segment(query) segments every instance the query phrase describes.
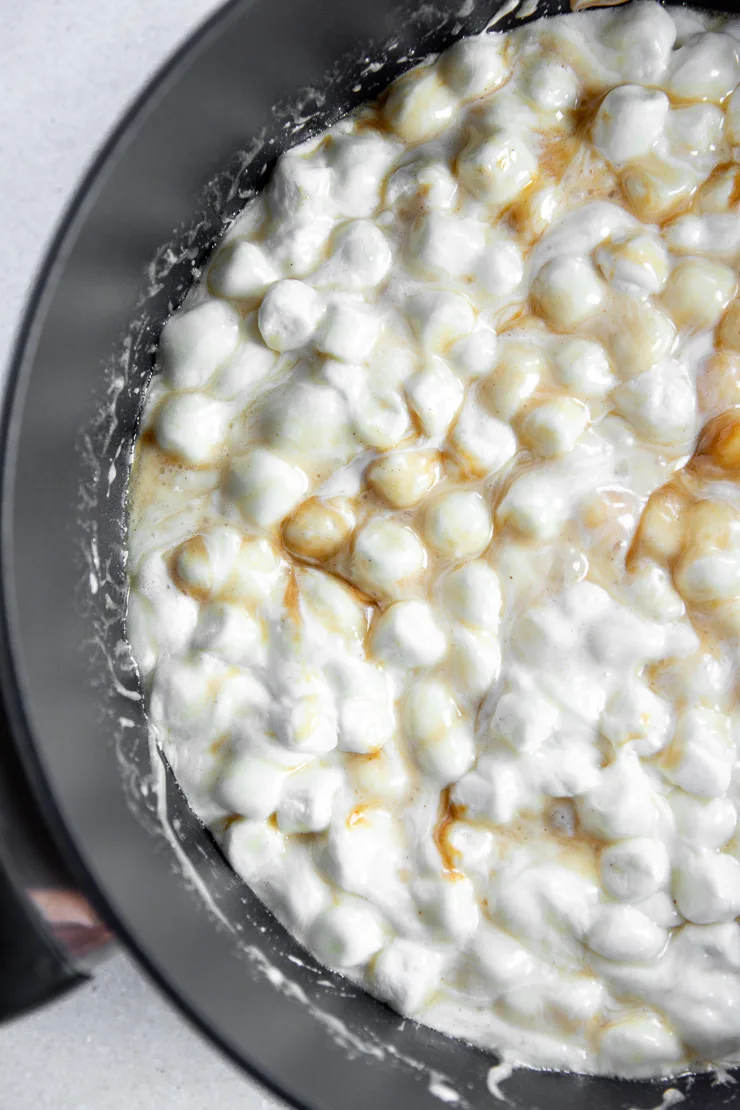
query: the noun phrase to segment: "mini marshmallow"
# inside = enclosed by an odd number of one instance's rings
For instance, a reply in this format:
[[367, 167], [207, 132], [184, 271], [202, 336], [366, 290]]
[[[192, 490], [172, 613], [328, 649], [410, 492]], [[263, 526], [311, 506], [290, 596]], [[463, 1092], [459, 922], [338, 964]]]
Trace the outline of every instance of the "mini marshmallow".
[[246, 240], [238, 239], [226, 245], [216, 256], [208, 272], [208, 283], [215, 295], [234, 300], [251, 301], [261, 298], [268, 287], [282, 276], [261, 246]]
[[574, 337], [565, 340], [556, 351], [553, 364], [557, 380], [563, 387], [576, 396], [585, 399], [602, 397], [611, 389], [615, 382], [606, 352], [601, 345], [591, 340]]
[[322, 299], [316, 291], [301, 281], [288, 279], [277, 282], [270, 287], [264, 297], [258, 313], [258, 326], [263, 339], [268, 347], [279, 352], [294, 350], [309, 343], [315, 332], [324, 310]]
[[422, 923], [442, 940], [452, 939], [458, 942], [465, 941], [474, 934], [479, 924], [480, 914], [474, 885], [467, 877], [457, 876], [453, 879], [447, 877], [422, 879], [416, 881], [413, 885], [412, 891], [414, 899], [419, 908]]
[[283, 542], [290, 551], [303, 557], [323, 561], [333, 557], [342, 549], [351, 534], [354, 524], [353, 513], [340, 501], [336, 501], [332, 504], [315, 498], [311, 498], [301, 504], [292, 516], [286, 521], [282, 531]]
[[488, 138], [471, 137], [458, 159], [457, 166], [461, 182], [476, 198], [497, 206], [505, 206], [514, 201], [535, 178], [537, 171], [537, 159], [523, 137], [515, 132], [500, 131]]
[[372, 216], [379, 204], [383, 181], [399, 154], [399, 143], [375, 132], [366, 134], [351, 134], [337, 137], [327, 150], [327, 159], [332, 171], [331, 194], [336, 206], [344, 216], [358, 218]]
[[547, 112], [560, 112], [570, 109], [576, 104], [579, 92], [578, 81], [572, 69], [568, 66], [556, 61], [541, 62], [533, 68], [528, 81], [528, 93], [537, 106]]
[[442, 351], [457, 340], [469, 334], [473, 329], [475, 322], [473, 310], [467, 298], [460, 294], [434, 290], [424, 290], [413, 295], [406, 301], [406, 311], [410, 324], [425, 348], [434, 351]]
[[392, 605], [377, 618], [372, 628], [371, 645], [373, 652], [381, 662], [395, 666], [410, 668], [422, 666], [432, 666], [441, 660], [446, 650], [446, 641], [429, 605], [421, 601], [412, 600], [398, 602]]
[[364, 306], [348, 301], [335, 301], [329, 305], [315, 340], [317, 349], [331, 357], [351, 363], [360, 363], [367, 359], [374, 347], [380, 331], [381, 323], [380, 319], [375, 313]]
[[401, 596], [418, 582], [427, 564], [427, 556], [424, 546], [411, 528], [390, 517], [377, 516], [370, 519], [355, 535], [351, 566], [353, 580], [363, 589], [376, 596], [395, 597]]
[[497, 236], [491, 240], [478, 259], [475, 274], [477, 279], [489, 293], [496, 297], [507, 297], [519, 287], [524, 277], [524, 262], [520, 246], [514, 241]]
[[433, 356], [426, 365], [408, 380], [405, 387], [410, 406], [426, 435], [432, 438], [438, 438], [446, 434], [461, 405], [464, 391], [461, 382], [444, 361], [437, 356]]
[[497, 524], [509, 524], [524, 536], [541, 542], [555, 537], [561, 530], [567, 518], [567, 508], [562, 496], [553, 492], [551, 485], [542, 474], [532, 473], [523, 473], [514, 480], [499, 505], [496, 514]]
[[577, 800], [578, 814], [583, 827], [586, 831], [605, 840], [619, 840], [630, 837], [651, 835], [656, 821], [655, 798], [651, 784], [634, 752], [623, 750], [612, 763], [602, 771], [598, 785]]
[[481, 222], [438, 211], [431, 211], [421, 215], [412, 227], [408, 245], [409, 260], [415, 270], [429, 277], [447, 281], [460, 279], [471, 274], [475, 268], [475, 264], [485, 245], [485, 225]]
[[611, 342], [612, 354], [616, 370], [623, 379], [630, 379], [650, 369], [666, 357], [672, 350], [676, 337], [676, 331], [669, 316], [648, 302], [633, 302], [628, 305], [614, 332]]
[[490, 725], [491, 734], [502, 739], [516, 751], [534, 752], [552, 738], [560, 722], [560, 714], [556, 706], [545, 696], [537, 690], [510, 689], [502, 694], [497, 703]]
[[408, 508], [418, 504], [437, 482], [440, 476], [440, 462], [437, 453], [432, 451], [404, 452], [388, 453], [372, 463], [367, 472], [367, 480], [372, 489], [394, 508]]
[[696, 708], [684, 711], [678, 718], [671, 752], [672, 757], [666, 771], [671, 780], [689, 794], [708, 798], [720, 796], [726, 793], [731, 781], [734, 756], [730, 738], [730, 727], [728, 717], [712, 709]]
[[675, 870], [673, 888], [673, 893], [678, 909], [687, 920], [698, 925], [733, 921], [740, 913], [740, 863], [733, 857], [727, 854], [706, 849], [687, 851], [683, 860]]
[[544, 457], [550, 457], [565, 454], [573, 448], [589, 424], [589, 411], [586, 405], [576, 399], [565, 397], [562, 397], [540, 403], [528, 411], [521, 424], [522, 435], [533, 451]]
[[317, 569], [304, 568], [297, 572], [297, 577], [300, 594], [301, 608], [305, 607], [325, 628], [328, 635], [339, 636], [352, 643], [362, 640], [367, 629], [367, 618], [364, 606], [356, 592], [333, 575]]
[[505, 82], [509, 73], [502, 49], [502, 36], [492, 33], [459, 40], [445, 51], [441, 57], [439, 66], [442, 77], [454, 92], [463, 100], [483, 97], [493, 92]]
[[290, 455], [296, 452], [313, 460], [345, 460], [355, 454], [357, 449], [352, 433], [348, 409], [345, 399], [338, 390], [321, 382], [300, 379], [294, 381], [269, 404], [264, 420], [265, 431], [271, 446]]
[[614, 288], [631, 296], [642, 297], [658, 293], [663, 289], [668, 278], [669, 263], [666, 249], [656, 236], [640, 231], [623, 234], [608, 241], [597, 248], [594, 257], [604, 279]]
[[668, 88], [677, 97], [694, 100], [709, 100], [719, 103], [732, 93], [740, 79], [740, 63], [737, 46], [729, 37], [720, 33], [707, 32], [696, 36], [677, 50], [673, 56]]
[[400, 1013], [409, 1016], [419, 1013], [439, 987], [443, 964], [443, 953], [411, 940], [399, 937], [395, 939], [381, 951], [375, 960], [372, 970], [371, 983], [374, 993]]
[[626, 905], [605, 905], [600, 908], [595, 920], [586, 937], [586, 944], [597, 954], [609, 960], [633, 963], [646, 963], [656, 958], [665, 946], [667, 939], [666, 931], [652, 921], [643, 913], [634, 907]]
[[386, 203], [390, 208], [397, 208], [405, 213], [423, 208], [425, 210], [445, 210], [451, 208], [458, 191], [458, 185], [445, 162], [419, 160], [404, 164], [392, 175], [386, 187], [385, 195]]
[[663, 92], [627, 84], [611, 90], [601, 103], [592, 130], [592, 142], [608, 162], [618, 167], [646, 155], [661, 137], [670, 105], [667, 95]]
[[342, 784], [341, 773], [334, 768], [309, 767], [308, 769], [295, 772], [285, 780], [280, 801], [277, 807], [277, 821], [279, 830], [286, 835], [316, 833], [325, 830], [330, 824], [334, 800]]
[[725, 310], [735, 294], [737, 287], [737, 278], [734, 270], [727, 266], [701, 258], [689, 258], [682, 261], [673, 269], [662, 297], [662, 304], [677, 327], [698, 330], [713, 328], [718, 324]]
[[344, 896], [337, 904], [329, 907], [313, 921], [307, 942], [323, 965], [334, 968], [356, 968], [367, 963], [383, 946], [385, 934], [381, 917], [371, 905], [363, 900]]
[[473, 473], [480, 474], [499, 471], [515, 454], [517, 447], [515, 435], [509, 425], [486, 412], [474, 395], [469, 394], [463, 406], [451, 436], [451, 441], [465, 464]]
[[621, 841], [605, 849], [602, 853], [600, 863], [601, 880], [605, 890], [613, 897], [625, 902], [639, 902], [663, 888], [670, 878], [670, 860], [663, 842], [653, 838], [643, 837]]
[[218, 603], [202, 606], [193, 637], [193, 643], [196, 648], [211, 653], [231, 664], [245, 666], [258, 666], [264, 663], [264, 633], [257, 620], [242, 607], [227, 603]]
[[738, 817], [735, 805], [727, 797], [718, 797], [710, 799], [697, 798], [677, 790], [670, 798], [670, 803], [675, 819], [678, 834], [688, 843], [701, 848], [722, 848], [735, 833]]
[[479, 319], [475, 328], [469, 335], [459, 340], [451, 347], [448, 356], [454, 367], [461, 373], [464, 378], [476, 378], [488, 373], [492, 368], [498, 348], [498, 340], [495, 331]]
[[356, 291], [374, 287], [381, 283], [387, 274], [392, 262], [391, 250], [385, 235], [374, 222], [367, 220], [355, 220], [342, 225], [334, 235], [330, 257], [315, 275], [316, 285]]
[[287, 152], [276, 164], [266, 190], [268, 204], [275, 226], [286, 223], [291, 227], [299, 218], [309, 223], [327, 212], [332, 180], [331, 170], [326, 166], [295, 152]]
[[478, 757], [476, 766], [454, 785], [450, 796], [454, 804], [461, 806], [470, 819], [483, 815], [496, 825], [507, 825], [514, 819], [523, 800], [524, 792], [521, 778], [512, 762], [498, 758], [484, 757]]
[[669, 359], [631, 380], [623, 383], [613, 391], [613, 395], [618, 412], [628, 420], [645, 439], [660, 445], [685, 445], [693, 438], [696, 422], [696, 397], [694, 387], [688, 376], [675, 361]]
[[626, 1076], [652, 1078], [657, 1074], [671, 1074], [684, 1059], [684, 1049], [680, 1039], [657, 1015], [641, 1011], [605, 1026], [601, 1034], [599, 1044], [601, 1067], [608, 1072], [615, 1070]]
[[264, 448], [257, 447], [242, 455], [232, 458], [226, 484], [226, 492], [237, 504], [248, 521], [260, 527], [271, 527], [286, 517], [305, 496], [308, 486], [308, 477], [300, 468], [289, 463]]
[[534, 345], [523, 343], [511, 343], [505, 347], [493, 371], [481, 385], [480, 394], [481, 402], [499, 419], [508, 422], [534, 393], [543, 377], [547, 375], [548, 363], [542, 351]]
[[537, 309], [556, 330], [567, 332], [576, 328], [592, 317], [601, 305], [605, 294], [605, 285], [590, 262], [579, 258], [552, 258], [538, 271], [532, 286], [532, 294]]
[[392, 85], [383, 107], [383, 115], [391, 129], [407, 143], [416, 143], [428, 140], [443, 132], [450, 125], [458, 105], [458, 99], [442, 81], [435, 68], [413, 70], [399, 79]]
[[681, 595], [688, 603], [701, 604], [730, 601], [740, 595], [740, 552], [732, 551], [728, 552], [717, 551], [704, 554], [689, 553], [680, 563], [676, 573], [676, 584]]
[[650, 757], [662, 749], [667, 742], [670, 725], [670, 712], [667, 703], [659, 697], [646, 685], [635, 681], [616, 690], [607, 703], [600, 720], [600, 728], [603, 735], [617, 748], [630, 742], [641, 757]]
[[488, 544], [491, 537], [492, 525], [489, 511], [482, 497], [474, 491], [456, 490], [441, 496], [431, 504], [425, 515], [424, 534], [428, 543], [440, 556], [450, 559], [461, 559], [479, 554]]
[[238, 813], [252, 820], [264, 820], [276, 810], [287, 774], [284, 768], [247, 753], [229, 761], [214, 787], [214, 794], [219, 803], [230, 813]]
[[618, 12], [608, 24], [603, 37], [605, 44], [617, 53], [616, 65], [628, 80], [655, 85], [664, 74], [670, 60], [677, 34], [676, 25], [671, 13], [657, 3], [635, 3], [628, 9]]
[[450, 572], [443, 581], [442, 594], [447, 611], [456, 619], [475, 628], [494, 630], [498, 627], [502, 603], [502, 599], [498, 576], [489, 564], [481, 560], [467, 563]]
[[693, 104], [686, 107], [672, 109], [668, 114], [666, 132], [670, 143], [693, 155], [706, 154], [714, 150], [721, 140], [725, 119], [724, 114], [720, 108], [712, 104]]
[[233, 355], [239, 343], [240, 331], [239, 316], [232, 307], [220, 301], [209, 300], [187, 311], [177, 313], [166, 322], [159, 337], [158, 362], [165, 377], [175, 389], [199, 389], [206, 385], [218, 367]]
[[279, 743], [288, 750], [303, 755], [323, 755], [337, 747], [338, 739], [338, 726], [335, 700], [328, 684], [321, 674], [306, 668], [291, 681], [289, 689], [285, 689], [280, 696], [275, 696], [270, 708], [270, 718], [273, 731]]
[[496, 635], [488, 631], [458, 625], [452, 632], [449, 653], [449, 663], [452, 677], [457, 689], [464, 697], [479, 700], [487, 693], [500, 674], [502, 658], [500, 645]]
[[157, 441], [162, 450], [191, 465], [202, 466], [215, 461], [220, 453], [224, 442], [231, 413], [228, 407], [202, 393], [173, 394], [164, 401], [157, 415], [155, 430]]

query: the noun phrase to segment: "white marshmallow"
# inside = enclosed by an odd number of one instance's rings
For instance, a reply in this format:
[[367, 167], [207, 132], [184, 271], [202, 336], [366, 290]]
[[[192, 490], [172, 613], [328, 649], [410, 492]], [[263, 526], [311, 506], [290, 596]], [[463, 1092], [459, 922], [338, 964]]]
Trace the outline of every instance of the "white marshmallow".
[[686, 851], [684, 858], [674, 872], [673, 894], [679, 910], [688, 921], [698, 925], [733, 921], [740, 913], [740, 864], [733, 856], [707, 849]]
[[475, 317], [470, 302], [462, 294], [433, 290], [425, 290], [410, 296], [406, 303], [406, 313], [413, 329], [424, 347], [433, 351], [442, 351], [457, 340], [467, 335], [474, 329]]
[[696, 36], [677, 50], [672, 59], [671, 72], [667, 88], [675, 95], [687, 99], [721, 102], [734, 90], [740, 79], [740, 62], [738, 56], [738, 45], [728, 36], [718, 33], [708, 32]]
[[372, 488], [384, 498], [393, 508], [408, 508], [418, 504], [437, 482], [440, 471], [439, 459], [434, 452], [422, 452], [401, 451], [387, 454], [374, 461], [367, 473], [367, 479]]
[[294, 350], [309, 343], [315, 332], [324, 310], [324, 304], [318, 293], [304, 282], [288, 279], [274, 283], [267, 291], [259, 308], [258, 324], [262, 337], [268, 347], [279, 352]]
[[615, 380], [610, 368], [609, 361], [604, 348], [599, 344], [591, 340], [574, 337], [565, 340], [556, 351], [553, 363], [557, 380], [570, 392], [577, 396], [585, 399], [602, 397], [612, 388]]
[[391, 249], [384, 234], [374, 222], [367, 220], [355, 220], [342, 225], [334, 235], [330, 257], [313, 278], [317, 285], [357, 291], [377, 286], [385, 278], [392, 263]]
[[202, 607], [193, 637], [193, 643], [196, 648], [211, 653], [231, 664], [245, 666], [261, 666], [264, 661], [264, 632], [257, 620], [242, 607], [227, 603], [212, 603]]
[[475, 473], [480, 474], [499, 471], [515, 454], [517, 447], [515, 435], [509, 425], [486, 412], [474, 395], [468, 394], [451, 436], [451, 441], [465, 464]]
[[203, 388], [213, 375], [216, 369], [232, 356], [238, 346], [240, 334], [239, 316], [232, 307], [219, 301], [209, 300], [190, 310], [176, 314], [167, 321], [161, 332], [158, 351], [158, 363], [167, 379], [175, 389], [194, 389]]
[[459, 710], [450, 692], [443, 683], [431, 679], [413, 684], [408, 692], [403, 711], [403, 722], [405, 731], [417, 760], [425, 772], [443, 785], [457, 781], [469, 770], [475, 760], [475, 745], [471, 734], [461, 723]]
[[721, 140], [725, 118], [721, 108], [711, 104], [694, 104], [690, 106], [672, 109], [668, 115], [666, 132], [670, 143], [693, 155], [706, 154], [715, 149]]
[[229, 401], [258, 387], [274, 368], [277, 360], [276, 353], [265, 346], [254, 327], [255, 338], [248, 336], [238, 349], [233, 357], [217, 370], [209, 384], [209, 393], [216, 400]]
[[373, 965], [371, 981], [374, 993], [400, 1013], [410, 1016], [420, 1012], [439, 986], [444, 960], [441, 952], [408, 939], [399, 937], [395, 939], [380, 952]]
[[466, 378], [479, 377], [488, 373], [493, 366], [498, 347], [498, 339], [494, 330], [479, 319], [473, 331], [468, 336], [458, 340], [451, 348], [449, 352], [449, 358], [453, 365]]
[[432, 666], [441, 660], [447, 650], [445, 637], [434, 617], [431, 609], [425, 602], [412, 600], [398, 602], [392, 605], [376, 619], [371, 632], [371, 645], [373, 652], [381, 662], [391, 665], [410, 668], [422, 666]]
[[729, 720], [725, 715], [711, 709], [698, 708], [684, 711], [678, 718], [672, 748], [673, 757], [666, 772], [672, 781], [689, 794], [708, 798], [720, 796], [726, 793], [730, 785], [734, 756], [730, 741]]
[[549, 112], [560, 112], [572, 108], [577, 101], [579, 92], [578, 80], [572, 69], [568, 66], [556, 61], [543, 61], [536, 65], [529, 76], [528, 85], [529, 97], [542, 109]]
[[244, 516], [252, 523], [260, 527], [270, 527], [276, 524], [291, 512], [305, 496], [308, 488], [308, 478], [300, 468], [285, 461], [266, 449], [257, 447], [245, 454], [232, 458], [226, 486], [227, 493], [236, 502]]
[[498, 524], [509, 523], [524, 536], [541, 541], [551, 539], [559, 533], [567, 517], [567, 508], [562, 496], [553, 491], [551, 483], [541, 474], [533, 473], [523, 473], [514, 480], [498, 507], [496, 515]]
[[321, 382], [295, 380], [268, 405], [264, 423], [271, 446], [290, 455], [297, 451], [299, 456], [306, 456], [309, 467], [316, 460], [339, 460], [344, 461], [356, 453], [357, 447], [353, 435], [346, 401], [339, 391]]
[[457, 182], [444, 162], [419, 160], [404, 164], [391, 177], [386, 187], [385, 197], [387, 205], [391, 208], [398, 208], [403, 211], [416, 210], [422, 207], [426, 210], [449, 209], [452, 205], [458, 190]]
[[476, 198], [497, 206], [505, 206], [514, 201], [535, 178], [537, 171], [537, 159], [523, 137], [515, 132], [500, 131], [487, 138], [471, 137], [458, 159], [457, 166], [460, 180]]
[[329, 197], [332, 180], [331, 169], [317, 161], [294, 151], [287, 153], [278, 159], [267, 187], [266, 194], [270, 211], [275, 225], [286, 223], [291, 228], [299, 218], [308, 223], [329, 212]]
[[488, 544], [491, 537], [492, 525], [489, 511], [481, 495], [473, 491], [455, 490], [440, 497], [429, 506], [425, 515], [424, 534], [428, 543], [440, 556], [450, 559], [461, 559], [479, 554]]
[[605, 905], [600, 908], [595, 920], [586, 937], [586, 943], [593, 951], [609, 960], [632, 963], [649, 962], [659, 956], [667, 941], [667, 932], [634, 906], [622, 905]]
[[481, 386], [480, 397], [485, 406], [498, 418], [506, 422], [510, 421], [534, 393], [538, 387], [542, 378], [548, 375], [548, 362], [541, 350], [531, 344], [523, 343], [511, 343], [506, 345], [493, 371]]
[[400, 597], [418, 582], [427, 564], [427, 556], [423, 545], [415, 533], [401, 522], [389, 517], [375, 516], [358, 531], [355, 537], [351, 564], [353, 580], [363, 589], [376, 596]]
[[297, 573], [302, 611], [304, 607], [324, 626], [327, 634], [341, 637], [351, 644], [362, 640], [367, 630], [367, 619], [365, 609], [355, 591], [348, 587], [333, 575], [317, 569], [304, 568]]
[[155, 432], [158, 444], [164, 451], [191, 465], [202, 466], [215, 461], [222, 449], [231, 413], [228, 407], [202, 393], [173, 394], [164, 401], [158, 413]]
[[396, 81], [391, 87], [383, 108], [383, 114], [390, 127], [407, 143], [416, 143], [431, 139], [448, 128], [458, 106], [458, 100], [446, 85], [442, 83], [435, 66], [427, 69], [415, 70]]
[[458, 942], [464, 941], [474, 934], [479, 924], [480, 914], [474, 885], [469, 879], [461, 875], [416, 880], [411, 891], [419, 909], [422, 922], [441, 940], [453, 939]]
[[677, 832], [686, 842], [698, 847], [715, 848], [722, 848], [734, 835], [737, 825], [737, 811], [732, 801], [725, 797], [706, 799], [693, 797], [677, 790], [669, 799], [676, 823]]
[[323, 964], [333, 968], [356, 968], [367, 963], [382, 947], [385, 939], [385, 932], [381, 917], [370, 904], [358, 898], [350, 898], [345, 896], [335, 905], [328, 908], [315, 919], [309, 933], [308, 944]]
[[500, 643], [495, 635], [487, 631], [461, 626], [456, 626], [452, 633], [449, 654], [449, 660], [452, 676], [457, 688], [464, 697], [479, 700], [486, 694], [500, 674], [502, 657]]
[[527, 752], [535, 751], [551, 739], [560, 723], [560, 713], [554, 704], [537, 690], [524, 690], [516, 688], [505, 691], [499, 698], [490, 725], [491, 734], [502, 739], [516, 751]]
[[497, 757], [483, 756], [478, 758], [476, 767], [455, 784], [451, 792], [451, 800], [464, 809], [466, 816], [472, 819], [483, 815], [496, 825], [507, 825], [514, 819], [523, 800], [524, 794], [522, 782], [513, 761]]
[[286, 835], [316, 833], [327, 829], [331, 821], [334, 800], [342, 784], [342, 775], [336, 768], [311, 767], [294, 773], [285, 780], [281, 798], [277, 808], [277, 821], [279, 830]]
[[614, 390], [613, 395], [618, 410], [646, 440], [662, 445], [681, 445], [689, 442], [694, 435], [697, 411], [695, 390], [687, 375], [674, 360], [669, 359], [629, 381], [624, 382]]
[[275, 812], [280, 800], [282, 789], [287, 773], [285, 768], [247, 753], [229, 761], [214, 788], [214, 796], [227, 812], [240, 814], [252, 820], [264, 820]]
[[627, 9], [618, 12], [608, 24], [604, 36], [604, 42], [617, 53], [617, 63], [620, 70], [628, 80], [654, 85], [664, 74], [669, 62], [676, 38], [676, 25], [671, 13], [658, 3], [637, 1]]
[[580, 258], [553, 258], [538, 271], [532, 286], [532, 295], [538, 310], [551, 325], [558, 330], [567, 332], [576, 328], [594, 315], [601, 305], [604, 298], [605, 285], [590, 263]]
[[672, 1073], [684, 1058], [684, 1049], [680, 1039], [657, 1015], [639, 1012], [603, 1027], [599, 1043], [601, 1068], [608, 1073], [617, 1070], [619, 1074], [637, 1078]]
[[306, 668], [295, 674], [280, 693], [276, 692], [271, 703], [269, 713], [272, 729], [278, 742], [290, 751], [306, 755], [325, 754], [337, 747], [338, 739], [338, 725], [335, 699], [328, 684], [319, 672]]
[[426, 435], [432, 438], [445, 436], [461, 405], [464, 391], [461, 382], [444, 361], [437, 356], [433, 356], [422, 369], [413, 375], [406, 383], [406, 392], [410, 405]]
[[664, 288], [668, 277], [669, 264], [667, 251], [662, 243], [656, 236], [640, 231], [624, 233], [602, 244], [595, 252], [595, 260], [604, 278], [614, 288], [630, 296], [643, 297], [658, 293]]
[[735, 294], [737, 287], [737, 277], [734, 269], [719, 263], [697, 258], [687, 258], [674, 267], [663, 295], [662, 303], [678, 328], [691, 328], [697, 330], [713, 328], [718, 324], [725, 310]]
[[260, 246], [246, 240], [237, 239], [226, 245], [216, 256], [208, 272], [208, 283], [213, 292], [220, 296], [233, 300], [250, 301], [261, 297], [269, 286], [280, 278], [280, 274], [271, 260]]
[[355, 431], [362, 442], [368, 447], [384, 450], [394, 447], [406, 436], [410, 428], [410, 419], [407, 407], [399, 393], [391, 390], [381, 393], [365, 393], [357, 403], [354, 413]]
[[330, 827], [325, 844], [319, 846], [317, 862], [334, 884], [345, 891], [363, 896], [377, 903], [379, 893], [388, 887], [388, 882], [398, 864], [398, 844], [394, 819], [388, 811], [376, 806], [366, 806], [361, 809], [358, 820], [335, 821]]
[[337, 137], [327, 150], [327, 160], [332, 170], [331, 195], [337, 207], [345, 217], [370, 217], [379, 205], [383, 181], [399, 154], [399, 144], [377, 133], [372, 132], [367, 134], [351, 134]]
[[452, 571], [445, 577], [442, 590], [445, 605], [448, 611], [455, 619], [473, 627], [494, 630], [498, 627], [502, 603], [501, 590], [496, 573], [488, 563], [478, 560], [466, 564]]
[[361, 305], [348, 301], [335, 301], [329, 304], [323, 321], [315, 340], [318, 350], [334, 358], [353, 363], [363, 362], [371, 353], [379, 335], [381, 324], [379, 317], [371, 310]]
[[740, 595], [740, 552], [731, 551], [727, 552], [717, 551], [703, 554], [690, 555], [680, 563], [676, 576], [676, 583], [683, 598], [690, 603], [699, 604], [730, 601]]
[[650, 757], [662, 749], [667, 742], [671, 720], [669, 706], [646, 685], [636, 681], [618, 688], [608, 701], [600, 720], [600, 728], [603, 735], [616, 747], [629, 743], [633, 745], [636, 752], [643, 757]]
[[523, 983], [535, 972], [536, 964], [532, 954], [520, 943], [503, 931], [491, 928], [479, 930], [470, 945], [471, 974], [469, 986], [478, 993], [482, 985], [486, 992], [492, 989], [496, 995], [509, 988]]
[[493, 92], [504, 83], [508, 76], [508, 67], [503, 54], [502, 36], [492, 33], [461, 39], [446, 50], [440, 60], [439, 67], [443, 78], [456, 94], [464, 100], [486, 96]]
[[651, 150], [662, 135], [670, 103], [664, 92], [627, 84], [611, 90], [601, 103], [592, 129], [592, 140], [596, 147], [609, 162], [618, 167], [646, 155]]
[[664, 844], [658, 839], [641, 837], [622, 841], [605, 849], [601, 855], [600, 866], [601, 882], [608, 894], [622, 901], [639, 902], [666, 886], [670, 876], [670, 860]]
[[725, 107], [725, 114], [727, 133], [729, 140], [736, 144], [740, 141], [740, 87], [736, 87]]
[[589, 411], [586, 405], [573, 398], [561, 397], [540, 403], [528, 411], [521, 424], [522, 434], [536, 453], [544, 457], [550, 457], [567, 453], [573, 448], [589, 424]]
[[656, 817], [655, 797], [651, 784], [634, 752], [625, 749], [602, 773], [598, 785], [576, 801], [580, 820], [586, 831], [605, 840], [619, 840], [630, 837], [651, 835], [654, 829]]
[[438, 211], [431, 211], [420, 216], [412, 227], [408, 244], [409, 259], [415, 270], [429, 277], [444, 280], [458, 280], [473, 273], [475, 264], [485, 245], [485, 225], [481, 222]]
[[514, 241], [497, 236], [490, 241], [478, 260], [475, 275], [477, 279], [489, 293], [497, 297], [507, 297], [519, 287], [524, 277], [524, 262], [520, 246]]

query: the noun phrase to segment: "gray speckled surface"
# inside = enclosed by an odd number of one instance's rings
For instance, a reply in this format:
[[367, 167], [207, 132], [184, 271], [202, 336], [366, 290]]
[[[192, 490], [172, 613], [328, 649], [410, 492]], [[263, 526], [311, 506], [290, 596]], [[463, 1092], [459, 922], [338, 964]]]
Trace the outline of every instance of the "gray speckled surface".
[[[219, 6], [216, 0], [8, 0], [0, 6], [0, 227], [0, 367], [4, 367], [25, 294], [66, 201], [99, 143], [149, 75], [195, 25]], [[273, 1110], [276, 1106], [197, 1035], [121, 953], [104, 965], [93, 982], [56, 1005], [0, 1029], [0, 1110], [194, 1110], [213, 1105], [222, 1110]]]

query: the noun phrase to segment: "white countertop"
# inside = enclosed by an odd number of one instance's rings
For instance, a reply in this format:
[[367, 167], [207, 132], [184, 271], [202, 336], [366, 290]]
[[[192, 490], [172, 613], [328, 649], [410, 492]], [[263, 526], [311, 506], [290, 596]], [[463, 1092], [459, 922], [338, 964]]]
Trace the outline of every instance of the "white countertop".
[[[0, 105], [0, 368], [4, 367], [27, 289], [70, 193], [105, 134], [154, 69], [197, 24], [220, 5], [217, 0], [12, 0], [0, 6], [0, 67], [3, 89]], [[274, 1110], [278, 1104], [266, 1098], [189, 1027], [123, 954], [117, 954], [101, 969], [93, 982], [55, 1005], [0, 1029], [0, 1110], [201, 1110], [208, 1105], [224, 1110]]]

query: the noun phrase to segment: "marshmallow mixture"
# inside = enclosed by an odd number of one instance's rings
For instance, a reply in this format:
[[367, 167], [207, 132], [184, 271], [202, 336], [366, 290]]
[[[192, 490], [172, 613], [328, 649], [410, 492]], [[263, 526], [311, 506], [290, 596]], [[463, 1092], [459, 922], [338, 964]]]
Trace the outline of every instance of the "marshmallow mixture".
[[181, 309], [164, 326], [137, 447], [131, 497], [129, 634], [145, 686], [152, 726], [185, 793], [238, 872], [309, 951], [403, 1014], [535, 1065], [631, 1075], [666, 1074], [740, 1057], [740, 769], [740, 298], [740, 23], [638, 0], [622, 8], [574, 14], [464, 40], [396, 81], [380, 101], [281, 157], [266, 188], [241, 214]]

